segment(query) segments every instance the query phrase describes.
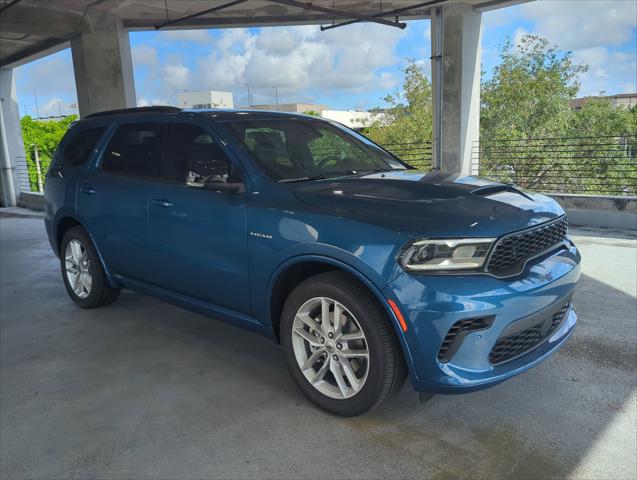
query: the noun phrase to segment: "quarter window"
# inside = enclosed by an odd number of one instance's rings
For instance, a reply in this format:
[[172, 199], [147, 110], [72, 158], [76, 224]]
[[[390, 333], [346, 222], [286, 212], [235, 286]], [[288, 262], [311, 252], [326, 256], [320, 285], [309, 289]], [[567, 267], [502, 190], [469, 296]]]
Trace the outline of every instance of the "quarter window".
[[163, 169], [163, 178], [193, 185], [200, 185], [207, 182], [214, 181], [227, 182], [230, 174], [230, 163], [226, 155], [210, 134], [198, 126], [185, 123], [169, 124], [167, 135]]
[[64, 166], [75, 167], [83, 165], [91, 156], [99, 140], [105, 131], [106, 127], [97, 127], [76, 131], [69, 131], [69, 138], [59, 156], [57, 161], [60, 166]]
[[161, 155], [162, 147], [161, 143], [162, 129], [162, 124], [129, 124], [120, 126], [114, 135], [105, 151], [101, 168], [106, 171], [121, 173], [134, 176], [159, 177], [161, 170]]

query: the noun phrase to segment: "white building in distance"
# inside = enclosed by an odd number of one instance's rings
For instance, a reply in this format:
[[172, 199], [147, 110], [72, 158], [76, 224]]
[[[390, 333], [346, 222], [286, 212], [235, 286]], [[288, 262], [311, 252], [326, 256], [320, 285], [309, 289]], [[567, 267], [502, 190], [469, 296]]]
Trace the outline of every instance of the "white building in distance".
[[336, 121], [352, 129], [357, 130], [367, 127], [376, 122], [383, 122], [386, 118], [386, 114], [366, 111], [352, 110], [324, 110], [320, 112], [321, 118]]
[[201, 109], [210, 108], [233, 108], [234, 106], [232, 92], [207, 90], [205, 91], [187, 92], [178, 93], [178, 107], [186, 109], [189, 108], [197, 108]]

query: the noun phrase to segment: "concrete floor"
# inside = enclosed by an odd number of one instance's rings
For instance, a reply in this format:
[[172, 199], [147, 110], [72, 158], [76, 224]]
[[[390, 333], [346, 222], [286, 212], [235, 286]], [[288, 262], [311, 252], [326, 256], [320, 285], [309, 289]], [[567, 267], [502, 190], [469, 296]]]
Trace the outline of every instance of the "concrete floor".
[[408, 385], [382, 409], [363, 417], [344, 420], [316, 410], [296, 389], [286, 371], [279, 347], [262, 338], [132, 292], [125, 292], [113, 306], [91, 311], [77, 309], [66, 296], [57, 262], [49, 248], [40, 219], [4, 218], [0, 219], [0, 478], [97, 478], [473, 478], [636, 478], [637, 361], [636, 242], [628, 235], [581, 230], [574, 232], [584, 255], [584, 275], [575, 297], [581, 323], [569, 344], [549, 360], [529, 372], [492, 389], [463, 396], [437, 397], [423, 406]]

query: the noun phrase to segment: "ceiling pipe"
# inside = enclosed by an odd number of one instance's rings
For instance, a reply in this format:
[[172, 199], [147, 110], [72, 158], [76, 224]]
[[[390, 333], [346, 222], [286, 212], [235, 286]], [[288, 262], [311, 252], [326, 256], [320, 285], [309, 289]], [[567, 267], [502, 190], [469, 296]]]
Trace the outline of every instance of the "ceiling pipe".
[[376, 16], [371, 16], [359, 14], [354, 12], [344, 11], [316, 5], [310, 2], [303, 2], [295, 0], [269, 0], [270, 2], [290, 6], [297, 7], [306, 10], [314, 11], [331, 15], [343, 18], [352, 18], [358, 21], [378, 23], [383, 25], [390, 26], [402, 29], [406, 28], [407, 24], [403, 22], [385, 20]]
[[[395, 15], [398, 19], [399, 14], [416, 9], [421, 8], [431, 7], [441, 5], [449, 0], [429, 0], [429, 1], [420, 3], [405, 7], [403, 7], [389, 11], [378, 13], [372, 17], [376, 18]], [[324, 31], [352, 24], [358, 23], [362, 20], [351, 20], [343, 22], [326, 26], [325, 27], [321, 25], [320, 30]]]
[[14, 6], [22, 0], [13, 0], [8, 3], [0, 7], [0, 13]]

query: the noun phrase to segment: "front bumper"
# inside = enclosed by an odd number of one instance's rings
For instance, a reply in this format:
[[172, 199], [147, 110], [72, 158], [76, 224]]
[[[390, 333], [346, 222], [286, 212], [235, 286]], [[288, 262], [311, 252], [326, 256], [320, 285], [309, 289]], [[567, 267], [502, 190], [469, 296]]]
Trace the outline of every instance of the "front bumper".
[[[485, 388], [497, 384], [538, 364], [559, 348], [573, 332], [577, 321], [576, 311], [570, 305], [558, 326], [533, 346], [503, 362], [492, 362], [491, 351], [498, 340], [514, 331], [519, 331], [536, 321], [544, 319], [569, 301], [580, 275], [580, 254], [572, 242], [568, 247], [536, 260], [520, 276], [510, 279], [498, 279], [484, 274], [466, 275], [414, 275], [403, 273], [385, 288], [384, 294], [397, 302], [407, 323], [407, 330], [401, 340], [409, 363], [412, 382], [416, 390], [433, 393], [462, 393]], [[468, 332], [453, 355], [445, 361], [439, 360], [439, 350], [451, 327], [462, 320], [489, 316], [489, 326], [481, 330]]]

